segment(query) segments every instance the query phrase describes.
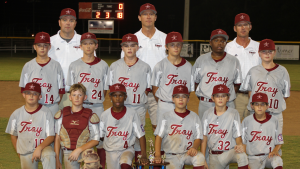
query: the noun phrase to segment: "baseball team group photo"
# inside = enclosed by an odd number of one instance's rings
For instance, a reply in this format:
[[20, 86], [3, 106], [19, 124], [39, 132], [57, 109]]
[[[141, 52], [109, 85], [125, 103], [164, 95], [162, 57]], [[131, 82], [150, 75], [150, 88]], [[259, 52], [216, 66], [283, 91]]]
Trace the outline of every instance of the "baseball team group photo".
[[[196, 6], [211, 4], [209, 1], [197, 2], [186, 0], [179, 3], [173, 10], [181, 8], [181, 20], [175, 19], [177, 15], [165, 9], [169, 4], [157, 1], [126, 2], [53, 2], [48, 8], [56, 4], [55, 12], [50, 13], [57, 18], [54, 28], [59, 30], [52, 31], [52, 25], [41, 28], [43, 16], [34, 16], [44, 10], [40, 8], [44, 2], [33, 0], [22, 3], [33, 8], [33, 31], [25, 25], [23, 34], [15, 25], [11, 31], [0, 26], [0, 85], [2, 89], [0, 112], [0, 168], [45, 169], [195, 169], [293, 169], [299, 167], [300, 137], [300, 130], [298, 105], [300, 100], [300, 79], [299, 42], [295, 36], [281, 40], [281, 34], [288, 34], [283, 26], [276, 35], [273, 30], [277, 23], [269, 22], [261, 23], [257, 13], [249, 12], [252, 6], [249, 0], [237, 5], [234, 10], [223, 15], [215, 10], [224, 8], [220, 4], [213, 8], [209, 15], [220, 20], [196, 23], [200, 27], [195, 29]], [[13, 7], [12, 1], [4, 1], [6, 12]], [[228, 17], [229, 22], [223, 25], [221, 17]], [[8, 25], [13, 25], [14, 19], [4, 20]], [[262, 2], [261, 9], [268, 10], [267, 4]], [[259, 34], [258, 39], [251, 39], [253, 33]], [[273, 34], [263, 34], [262, 30], [270, 30]], [[205, 33], [204, 40], [196, 40]], [[160, 21], [160, 17], [170, 19]], [[283, 4], [282, 9], [288, 11]], [[201, 33], [194, 32], [198, 29]]]

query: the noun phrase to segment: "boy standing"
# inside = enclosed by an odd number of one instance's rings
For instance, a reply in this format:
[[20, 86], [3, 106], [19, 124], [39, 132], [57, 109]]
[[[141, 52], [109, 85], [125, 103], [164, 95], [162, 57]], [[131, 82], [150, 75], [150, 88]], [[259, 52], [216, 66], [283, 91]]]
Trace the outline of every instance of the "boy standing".
[[[215, 106], [208, 109], [204, 114], [202, 119], [203, 129], [203, 141], [201, 144], [201, 151], [204, 155], [206, 151], [206, 147], [208, 147], [209, 156], [209, 160], [206, 158], [209, 163], [209, 169], [223, 169], [231, 163], [238, 163], [238, 169], [248, 169], [248, 161], [247, 156], [245, 153], [244, 146], [242, 142], [241, 134], [241, 126], [239, 114], [237, 110], [226, 106], [230, 96], [229, 90], [226, 85], [221, 84], [214, 86], [211, 98], [214, 102]], [[208, 154], [205, 155], [208, 156]]]
[[156, 136], [155, 143], [155, 163], [161, 163], [161, 144], [163, 144], [163, 149], [166, 155], [166, 162], [170, 162], [170, 165], [167, 165], [167, 169], [172, 168], [182, 169], [185, 164], [194, 166], [193, 169], [204, 169], [205, 159], [202, 153], [197, 151], [200, 144], [201, 139], [203, 139], [202, 126], [199, 116], [195, 113], [186, 109], [187, 104], [189, 100], [189, 92], [187, 86], [180, 85], [173, 88], [172, 100], [175, 105], [175, 110], [167, 112], [163, 114], [161, 119], [159, 119], [158, 125], [155, 131], [154, 135]]
[[51, 48], [50, 41], [50, 37], [48, 33], [42, 32], [36, 33], [34, 44], [33, 46], [37, 53], [37, 57], [26, 63], [22, 70], [19, 86], [21, 87], [21, 92], [23, 92], [24, 88], [27, 83], [32, 82], [38, 83], [41, 87], [41, 93], [42, 99], [39, 100], [39, 103], [47, 107], [51, 110], [53, 117], [58, 110], [58, 105], [65, 91], [64, 77], [62, 69], [60, 64], [56, 61], [48, 57], [48, 52]]
[[283, 162], [281, 156], [280, 158], [281, 153], [280, 149], [283, 143], [282, 129], [279, 123], [277, 118], [265, 112], [268, 108], [268, 96], [264, 93], [255, 93], [252, 97], [251, 108], [256, 112], [252, 115], [246, 117], [242, 123], [243, 131], [243, 142], [246, 146], [246, 151], [248, 155], [249, 166], [254, 169], [264, 169], [265, 167], [269, 168], [278, 169], [283, 169]]
[[56, 119], [55, 126], [55, 131], [56, 135], [55, 140], [56, 166], [57, 169], [61, 169], [62, 165], [60, 162], [59, 157], [60, 149], [63, 149], [64, 158], [64, 162], [65, 168], [70, 169], [80, 169], [80, 163], [78, 163], [80, 154], [85, 150], [93, 147], [99, 144], [99, 118], [97, 114], [93, 113], [91, 109], [85, 108], [83, 107], [83, 103], [87, 98], [85, 85], [79, 84], [71, 85], [69, 98], [72, 103], [72, 107], [68, 106], [60, 110], [56, 113], [54, 118]]
[[54, 140], [55, 133], [54, 132], [54, 121], [53, 116], [50, 110], [46, 107], [38, 103], [41, 98], [41, 88], [39, 84], [30, 82], [25, 85], [22, 95], [25, 99], [25, 105], [18, 109], [14, 111], [10, 117], [5, 133], [11, 134], [11, 139], [12, 143], [20, 158], [21, 164], [21, 169], [37, 169], [39, 160], [41, 161], [44, 169], [55, 169], [55, 154], [53, 149], [50, 145]]

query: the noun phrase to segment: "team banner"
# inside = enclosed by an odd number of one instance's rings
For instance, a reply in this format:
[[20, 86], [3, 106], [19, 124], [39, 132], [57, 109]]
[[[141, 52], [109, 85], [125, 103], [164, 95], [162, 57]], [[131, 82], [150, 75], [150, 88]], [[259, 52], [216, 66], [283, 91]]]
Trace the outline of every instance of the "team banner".
[[193, 57], [193, 44], [183, 44], [182, 49], [180, 55], [182, 57]]

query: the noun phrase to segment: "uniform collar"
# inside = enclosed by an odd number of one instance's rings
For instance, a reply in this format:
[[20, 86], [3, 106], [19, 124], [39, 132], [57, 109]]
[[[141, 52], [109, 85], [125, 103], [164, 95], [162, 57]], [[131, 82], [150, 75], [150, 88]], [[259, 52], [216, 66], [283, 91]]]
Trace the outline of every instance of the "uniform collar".
[[[71, 43], [75, 41], [75, 42], [79, 41], [76, 39], [78, 38], [77, 33], [74, 29], [74, 35], [70, 42], [68, 43]], [[60, 41], [64, 42], [65, 40], [61, 38], [60, 33], [60, 29], [57, 34], [58, 36], [57, 37]]]
[[[151, 39], [159, 39], [158, 38], [159, 35], [158, 34], [159, 31], [155, 26], [155, 32]], [[149, 37], [145, 36], [142, 32], [142, 28], [141, 28], [138, 33], [140, 33], [142, 37], [142, 39], [150, 39]]]
[[[250, 39], [250, 43], [248, 45], [245, 49], [254, 49], [253, 45], [254, 47], [254, 42], [249, 36], [248, 38]], [[243, 46], [239, 45], [236, 41], [237, 38], [236, 37], [233, 41], [237, 48], [245, 48]]]

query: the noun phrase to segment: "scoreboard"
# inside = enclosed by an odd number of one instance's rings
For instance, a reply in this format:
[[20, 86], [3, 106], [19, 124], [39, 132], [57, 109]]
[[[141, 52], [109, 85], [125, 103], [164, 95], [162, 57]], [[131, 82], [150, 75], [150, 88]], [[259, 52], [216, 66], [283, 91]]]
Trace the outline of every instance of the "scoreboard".
[[124, 3], [112, 2], [79, 2], [79, 19], [124, 19]]

